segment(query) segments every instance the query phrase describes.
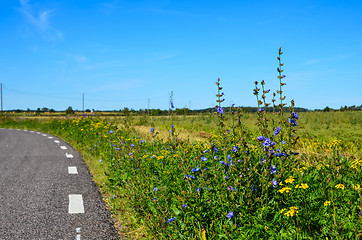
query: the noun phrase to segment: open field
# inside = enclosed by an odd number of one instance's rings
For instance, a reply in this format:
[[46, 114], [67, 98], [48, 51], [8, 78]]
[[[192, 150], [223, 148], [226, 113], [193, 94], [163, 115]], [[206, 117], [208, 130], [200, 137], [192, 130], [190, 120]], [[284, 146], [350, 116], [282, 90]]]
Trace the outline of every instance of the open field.
[[[0, 125], [4, 127], [25, 128], [47, 131], [62, 137], [75, 146], [83, 155], [114, 216], [120, 234], [133, 238], [188, 238], [197, 239], [265, 237], [282, 239], [295, 234], [309, 239], [322, 236], [340, 238], [357, 238], [361, 236], [361, 160], [362, 112], [308, 112], [299, 114], [296, 134], [300, 137], [292, 152], [301, 152], [295, 156], [274, 158], [269, 154], [265, 155], [265, 147], [260, 149], [257, 138], [260, 134], [258, 114], [250, 113], [240, 115], [240, 124], [235, 127], [238, 117], [234, 114], [224, 114], [225, 131], [230, 133], [224, 135], [220, 130], [218, 114], [204, 114], [188, 116], [135, 116], [119, 117], [109, 116], [71, 117], [67, 119], [63, 117], [37, 117], [17, 116], [13, 119], [3, 119]], [[270, 169], [274, 171], [273, 165], [277, 169], [275, 174], [270, 174]], [[273, 139], [273, 127], [269, 133]], [[272, 147], [269, 151], [280, 151]], [[270, 119], [276, 117], [270, 114]]]

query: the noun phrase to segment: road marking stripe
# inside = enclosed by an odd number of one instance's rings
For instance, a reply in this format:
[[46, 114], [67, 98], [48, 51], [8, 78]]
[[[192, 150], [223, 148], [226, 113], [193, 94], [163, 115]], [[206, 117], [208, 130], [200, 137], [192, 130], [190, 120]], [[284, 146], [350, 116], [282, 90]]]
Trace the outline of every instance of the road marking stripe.
[[64, 150], [67, 149], [66, 146], [60, 146], [60, 148]]
[[42, 133], [38, 132], [36, 133], [40, 135]]
[[73, 158], [73, 155], [71, 154], [66, 153], [66, 157], [69, 158]]
[[70, 194], [69, 197], [69, 204], [68, 213], [73, 214], [80, 213], [84, 213], [84, 208], [82, 195], [78, 194]]
[[26, 132], [29, 130], [24, 130]]
[[47, 138], [52, 139], [54, 138], [50, 136], [50, 137]]
[[42, 136], [48, 136], [46, 134], [42, 134]]
[[54, 140], [55, 143], [59, 144], [61, 142], [58, 140]]
[[68, 166], [68, 174], [78, 174], [77, 169], [75, 166]]
[[76, 233], [80, 233], [81, 229], [79, 226], [77, 229], [76, 227]]
[[81, 235], [79, 234], [76, 235], [76, 240], [80, 240], [81, 239]]

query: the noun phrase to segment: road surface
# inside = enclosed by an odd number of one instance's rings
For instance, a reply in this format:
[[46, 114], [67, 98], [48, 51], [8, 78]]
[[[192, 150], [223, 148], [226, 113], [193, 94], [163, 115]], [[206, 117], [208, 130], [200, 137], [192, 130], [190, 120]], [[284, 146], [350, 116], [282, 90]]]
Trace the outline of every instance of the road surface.
[[51, 135], [33, 131], [10, 129], [0, 129], [0, 239], [118, 239], [110, 214], [106, 209], [99, 191], [94, 183], [80, 154], [69, 145], [60, 139]]

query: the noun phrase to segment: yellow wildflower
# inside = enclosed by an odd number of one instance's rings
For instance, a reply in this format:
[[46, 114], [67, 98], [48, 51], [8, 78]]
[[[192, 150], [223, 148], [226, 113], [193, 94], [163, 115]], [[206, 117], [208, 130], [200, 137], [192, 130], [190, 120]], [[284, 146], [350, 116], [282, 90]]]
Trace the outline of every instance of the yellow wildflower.
[[293, 183], [295, 180], [293, 176], [289, 176], [285, 181], [287, 183]]
[[266, 227], [265, 225], [264, 230], [267, 231], [268, 229], [267, 225]]
[[324, 204], [324, 206], [328, 206], [332, 203], [329, 201], [325, 201]]
[[299, 213], [299, 212], [297, 207], [290, 207], [290, 210], [283, 215], [290, 217], [295, 216]]
[[281, 213], [283, 213], [286, 209], [287, 208], [283, 208], [280, 212]]
[[303, 182], [300, 186], [299, 184], [294, 187], [296, 188], [300, 188], [305, 189], [309, 187], [308, 184], [304, 183]]
[[361, 190], [361, 186], [358, 184], [355, 186], [353, 186], [353, 189], [357, 190]]
[[338, 184], [334, 187], [338, 189], [339, 188], [343, 190], [345, 189], [345, 186], [342, 184]]
[[285, 187], [277, 191], [281, 192], [279, 193], [283, 193], [286, 192], [287, 193], [292, 189], [288, 187]]

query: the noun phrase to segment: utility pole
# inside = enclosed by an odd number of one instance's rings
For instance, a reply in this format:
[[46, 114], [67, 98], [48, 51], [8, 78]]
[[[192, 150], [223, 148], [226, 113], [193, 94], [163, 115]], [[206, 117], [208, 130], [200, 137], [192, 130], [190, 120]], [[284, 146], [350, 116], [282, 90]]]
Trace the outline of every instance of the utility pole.
[[3, 96], [2, 91], [3, 85], [4, 84], [0, 83], [1, 95], [1, 115], [3, 115]]
[[148, 114], [150, 114], [150, 101], [151, 99], [149, 97], [148, 102]]
[[85, 104], [83, 103], [85, 102], [84, 97], [85, 94], [87, 94], [83, 92], [82, 95], [82, 105], [83, 115], [85, 110], [84, 107]]

